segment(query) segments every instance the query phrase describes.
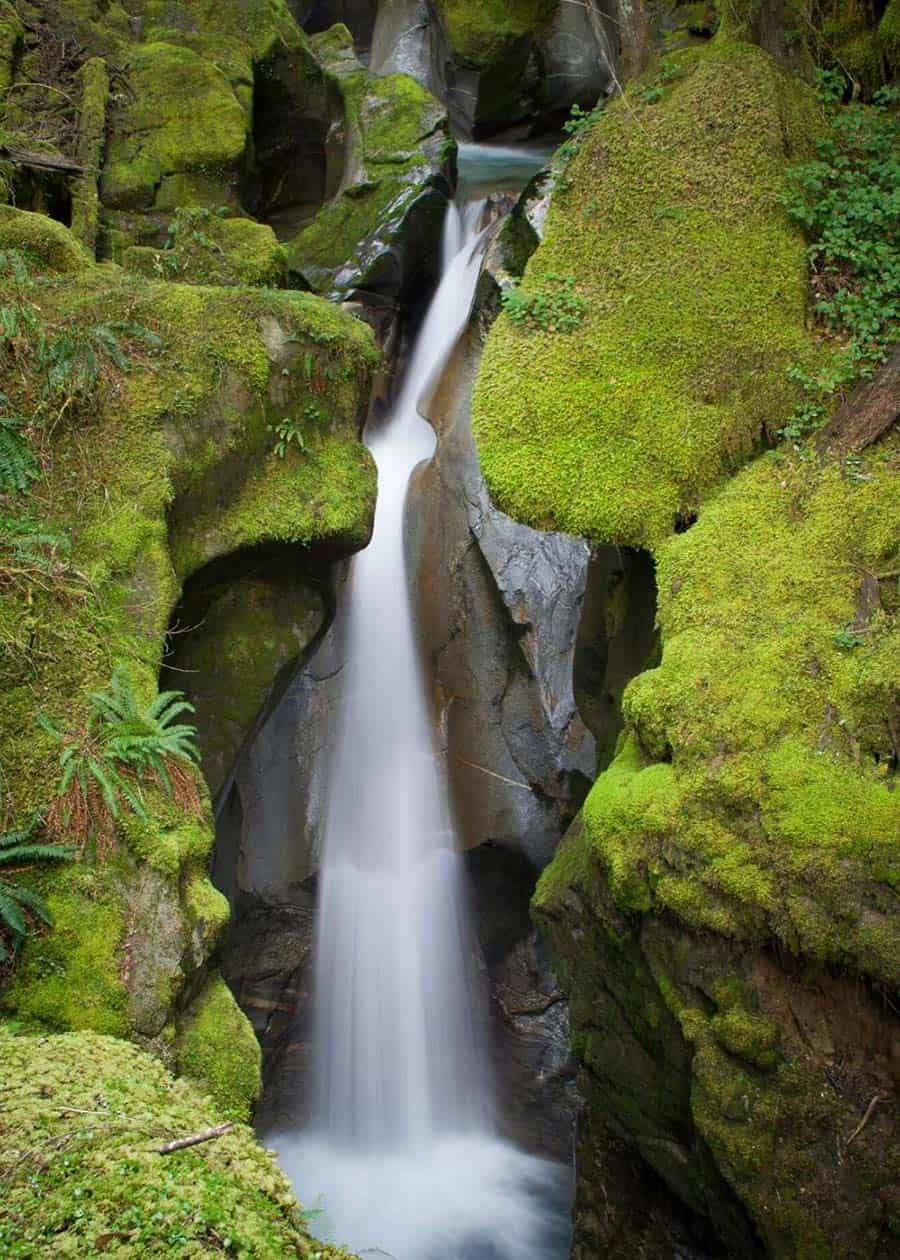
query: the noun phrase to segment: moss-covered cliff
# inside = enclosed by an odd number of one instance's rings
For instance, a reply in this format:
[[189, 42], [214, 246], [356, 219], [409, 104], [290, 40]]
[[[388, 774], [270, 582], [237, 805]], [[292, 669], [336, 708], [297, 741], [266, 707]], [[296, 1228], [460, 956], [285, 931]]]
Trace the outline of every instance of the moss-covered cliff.
[[618, 753], [590, 792], [580, 819], [540, 881], [533, 908], [569, 997], [587, 1109], [580, 1145], [574, 1256], [653, 1254], [660, 1243], [613, 1168], [622, 1140], [732, 1256], [884, 1256], [896, 1249], [896, 1020], [878, 995], [897, 989], [897, 761], [897, 436], [849, 456], [795, 442], [773, 455], [757, 453], [793, 410], [802, 373], [787, 368], [822, 361], [829, 349], [809, 321], [805, 244], [778, 204], [788, 166], [808, 157], [823, 120], [808, 88], [758, 47], [735, 41], [733, 22], [708, 46], [685, 49], [636, 82], [590, 128], [558, 182], [540, 245], [489, 338], [473, 402], [473, 420], [487, 480], [500, 506], [532, 524], [580, 532], [600, 543], [645, 546], [656, 561], [663, 659], [628, 687]]
[[[113, 266], [94, 267], [62, 227], [36, 214], [6, 210], [0, 218], [0, 247], [16, 249], [17, 264], [5, 254], [4, 300], [20, 322], [20, 334], [6, 348], [8, 404], [33, 419], [26, 431], [37, 454], [36, 476], [26, 493], [8, 498], [3, 522], [2, 671], [0, 730], [7, 816], [14, 820], [51, 807], [60, 776], [59, 745], [35, 720], [42, 713], [67, 732], [85, 730], [91, 691], [101, 690], [122, 667], [142, 704], [155, 696], [167, 624], [183, 580], [206, 564], [266, 544], [360, 546], [368, 536], [374, 499], [374, 469], [357, 436], [377, 355], [366, 327], [311, 295], [146, 282]], [[245, 1115], [258, 1087], [258, 1051], [250, 1028], [223, 987], [207, 981], [209, 957], [227, 920], [227, 907], [206, 876], [212, 833], [206, 805], [198, 818], [156, 788], [143, 786], [147, 820], [125, 809], [109, 852], [89, 841], [81, 859], [38, 877], [57, 925], [29, 940], [2, 1002], [30, 1027], [79, 1028], [139, 1037], [206, 1085], [233, 1113]], [[278, 457], [272, 427], [287, 416], [304, 442]], [[245, 1061], [235, 1076], [224, 1068], [234, 1058]], [[203, 1027], [203, 1053], [190, 1049]]]

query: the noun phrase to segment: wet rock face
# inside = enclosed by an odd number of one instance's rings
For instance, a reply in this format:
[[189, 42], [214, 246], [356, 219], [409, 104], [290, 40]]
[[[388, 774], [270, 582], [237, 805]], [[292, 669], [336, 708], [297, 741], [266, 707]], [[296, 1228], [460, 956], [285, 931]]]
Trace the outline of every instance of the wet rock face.
[[300, 1124], [305, 1118], [311, 1034], [309, 1004], [315, 919], [316, 885], [329, 740], [336, 728], [343, 657], [338, 627], [331, 623], [312, 658], [297, 673], [238, 764], [217, 821], [217, 839], [213, 878], [233, 905], [232, 921], [223, 951], [222, 972], [253, 1025], [262, 1046], [264, 1092], [256, 1115], [262, 1132], [283, 1124]]
[[590, 556], [584, 540], [529, 530], [493, 509], [482, 481], [468, 425], [468, 396], [480, 353], [483, 318], [479, 315], [461, 340], [437, 396], [429, 401], [428, 412], [439, 438], [435, 458], [413, 478], [409, 507], [410, 549], [415, 558], [413, 589], [429, 677], [434, 678], [452, 797], [463, 844], [469, 848], [488, 841], [521, 853], [539, 870], [549, 858], [563, 826], [575, 813], [594, 773], [594, 741], [578, 714], [572, 688], [572, 662]]
[[449, 134], [446, 111], [437, 98], [419, 82], [401, 72], [372, 77], [356, 57], [350, 30], [339, 25], [311, 39], [314, 50], [324, 69], [338, 106], [326, 140], [326, 149], [340, 157], [339, 177], [322, 208], [288, 245], [290, 265], [297, 281], [339, 300], [355, 298], [403, 306], [418, 299], [435, 282], [444, 214], [453, 189], [455, 148]]
[[656, 663], [658, 636], [655, 626], [656, 606], [656, 586], [653, 562], [647, 553], [627, 547], [597, 547], [591, 557], [574, 659], [574, 689], [579, 711], [596, 740], [598, 769], [608, 765], [614, 753], [617, 736], [623, 725], [621, 702], [625, 687], [638, 673]]
[[532, 865], [521, 856], [488, 843], [466, 853], [466, 869], [474, 925], [489, 997], [486, 1035], [493, 1049], [494, 1081], [498, 1102], [498, 1122], [503, 1134], [524, 1148], [565, 1162], [571, 1161], [575, 1117], [580, 1100], [575, 1080], [575, 1066], [570, 1047], [567, 1003], [548, 965], [544, 947], [530, 920], [528, 908], [536, 877]]
[[377, 74], [399, 71], [412, 75], [446, 102], [455, 129], [479, 139], [521, 124], [536, 132], [558, 122], [575, 103], [589, 107], [612, 88], [617, 43], [614, 22], [592, 3], [511, 4], [506, 25], [498, 24], [495, 12], [480, 14], [478, 5], [452, 0], [388, 0], [379, 7], [372, 43], [372, 71]]

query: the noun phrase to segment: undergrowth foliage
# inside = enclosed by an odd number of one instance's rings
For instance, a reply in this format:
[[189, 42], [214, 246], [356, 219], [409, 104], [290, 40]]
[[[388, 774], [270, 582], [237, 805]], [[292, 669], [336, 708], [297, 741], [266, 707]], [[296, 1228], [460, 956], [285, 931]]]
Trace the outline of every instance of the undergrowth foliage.
[[571, 332], [581, 324], [585, 309], [584, 300], [575, 292], [575, 277], [549, 273], [544, 287], [527, 289], [517, 287], [504, 291], [501, 295], [503, 309], [513, 322], [531, 331]]
[[[0, 962], [5, 962], [16, 952], [27, 934], [31, 922], [38, 920], [50, 926], [54, 920], [41, 894], [16, 879], [0, 878]], [[35, 814], [25, 826], [5, 832], [0, 838], [0, 868], [15, 874], [39, 862], [64, 860], [73, 857], [73, 847], [40, 842], [33, 839], [41, 824], [40, 816]]]
[[830, 399], [858, 378], [872, 375], [883, 360], [888, 346], [900, 336], [900, 117], [897, 110], [900, 91], [887, 87], [875, 95], [872, 105], [840, 104], [844, 84], [841, 76], [829, 71], [820, 76], [820, 87], [829, 119], [828, 133], [818, 142], [815, 160], [792, 169], [782, 201], [790, 217], [802, 225], [810, 239], [809, 251], [816, 313], [826, 327], [845, 338], [845, 346], [826, 370], [812, 376], [796, 365], [790, 373], [803, 385], [806, 397], [779, 434], [797, 443], [824, 423]]
[[44, 715], [39, 715], [39, 723], [63, 745], [60, 757], [61, 776], [57, 796], [48, 816], [48, 825], [55, 834], [70, 834], [78, 846], [82, 848], [93, 831], [101, 850], [112, 845], [113, 825], [126, 807], [145, 821], [148, 817], [141, 790], [153, 782], [190, 812], [200, 815], [202, 808], [194, 765], [199, 759], [195, 727], [177, 719], [194, 708], [180, 691], [162, 691], [144, 710], [139, 709], [125, 670], [116, 670], [107, 689], [89, 694], [91, 710], [87, 723], [79, 730], [61, 730]]

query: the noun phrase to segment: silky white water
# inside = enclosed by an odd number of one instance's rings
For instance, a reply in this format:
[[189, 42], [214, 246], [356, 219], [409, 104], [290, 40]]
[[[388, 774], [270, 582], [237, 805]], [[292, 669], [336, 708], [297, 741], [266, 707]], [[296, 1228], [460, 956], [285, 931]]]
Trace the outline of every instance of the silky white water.
[[412, 622], [404, 556], [404, 508], [410, 474], [434, 450], [434, 433], [416, 407], [442, 368], [468, 315], [480, 266], [480, 223], [485, 203], [471, 203], [462, 210], [450, 207], [444, 235], [442, 277], [417, 340], [403, 385], [389, 421], [366, 437], [378, 467], [379, 491], [373, 541], [353, 561], [346, 612], [347, 666], [339, 736], [332, 766], [321, 868], [314, 997], [314, 1112], [308, 1131], [272, 1140], [304, 1204], [320, 1208], [312, 1227], [321, 1237], [360, 1250], [378, 1248], [399, 1260], [542, 1260], [565, 1256], [567, 1171], [525, 1154], [494, 1136], [490, 1112], [490, 1084], [475, 1015], [478, 1001], [461, 879], [447, 794], [428, 714]]

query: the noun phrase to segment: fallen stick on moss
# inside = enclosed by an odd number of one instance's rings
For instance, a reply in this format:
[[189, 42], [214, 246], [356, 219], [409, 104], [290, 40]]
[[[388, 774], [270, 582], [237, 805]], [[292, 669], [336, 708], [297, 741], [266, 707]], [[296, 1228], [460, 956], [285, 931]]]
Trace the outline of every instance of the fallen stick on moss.
[[164, 1155], [202, 1143], [222, 1136], [234, 1128], [234, 1122], [227, 1122], [216, 1126], [205, 1129], [189, 1136], [173, 1140], [156, 1149], [158, 1154]]
[[860, 1122], [847, 1139], [844, 1149], [848, 1149], [854, 1140], [862, 1133], [878, 1105], [885, 1100], [885, 1096], [876, 1093], [872, 1098]]

